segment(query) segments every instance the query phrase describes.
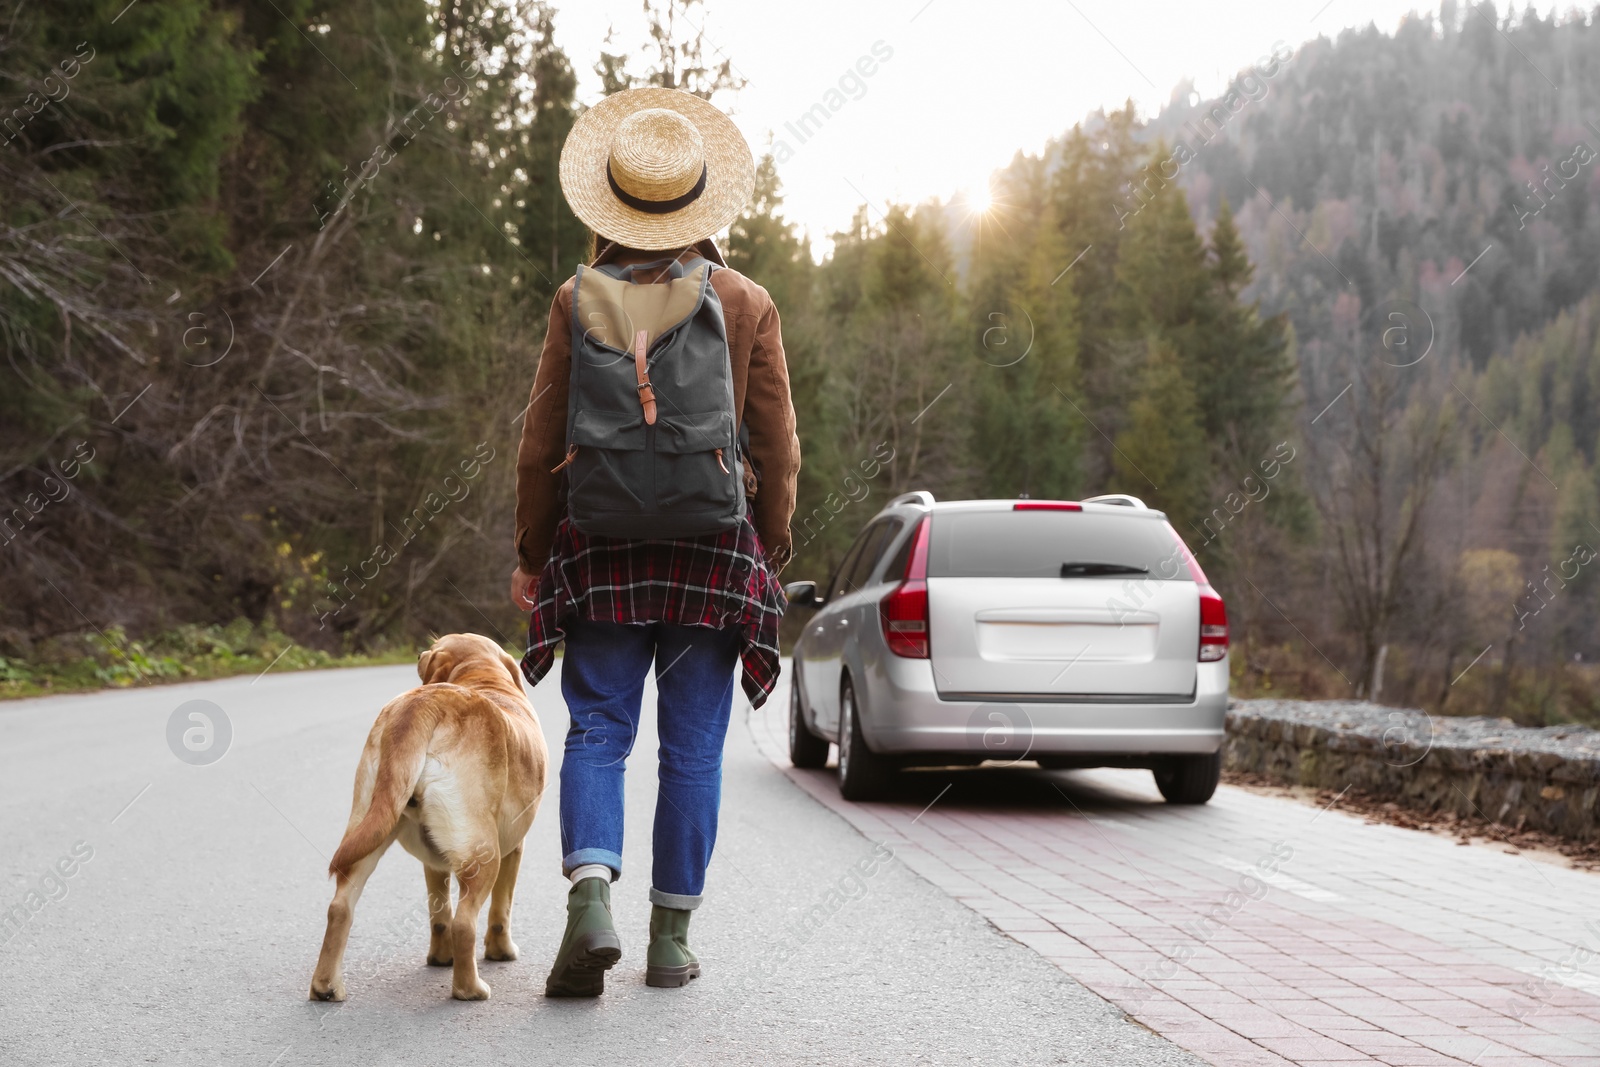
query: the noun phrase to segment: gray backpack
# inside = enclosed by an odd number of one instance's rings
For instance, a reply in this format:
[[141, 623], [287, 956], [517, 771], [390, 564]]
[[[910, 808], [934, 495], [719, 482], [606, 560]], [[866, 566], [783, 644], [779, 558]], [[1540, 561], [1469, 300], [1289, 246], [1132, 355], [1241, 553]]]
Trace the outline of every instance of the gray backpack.
[[[666, 260], [633, 266], [579, 267], [573, 290], [573, 332], [565, 459], [555, 470], [566, 469], [568, 516], [585, 534], [634, 539], [702, 536], [735, 527], [746, 514], [744, 466], [740, 453], [741, 427], [736, 426], [731, 365], [722, 306], [710, 280], [713, 264], [697, 256], [684, 262]], [[666, 267], [666, 281], [635, 284], [634, 273], [648, 274]]]

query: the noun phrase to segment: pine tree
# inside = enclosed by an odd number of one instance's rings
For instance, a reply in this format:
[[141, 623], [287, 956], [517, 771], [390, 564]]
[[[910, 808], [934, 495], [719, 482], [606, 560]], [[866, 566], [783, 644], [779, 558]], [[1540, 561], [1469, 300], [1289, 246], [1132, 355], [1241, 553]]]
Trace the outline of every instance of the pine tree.
[[1203, 369], [1199, 354], [1216, 315], [1203, 247], [1180, 188], [1160, 179], [1157, 163], [1167, 153], [1159, 145], [1150, 162], [1134, 175], [1124, 207], [1126, 228], [1117, 250], [1115, 303], [1125, 347], [1142, 354], [1125, 420], [1120, 423], [1112, 466], [1124, 488], [1137, 493], [1141, 483], [1182, 532], [1197, 527], [1214, 491], [1207, 435], [1207, 412], [1197, 384]]
[[[138, 633], [167, 620], [273, 622], [302, 644], [358, 646], [394, 635], [479, 627], [471, 606], [449, 604], [450, 582], [484, 604], [489, 575], [479, 564], [508, 545], [491, 515], [509, 505], [505, 439], [532, 370], [527, 338], [542, 331], [546, 302], [525, 299], [537, 258], [514, 241], [543, 233], [522, 215], [524, 142], [560, 145], [528, 94], [559, 90], [565, 63], [551, 43], [549, 11], [540, 5], [444, 5], [395, 0], [352, 14], [298, 0], [270, 8], [176, 0], [113, 12], [84, 0], [21, 8], [0, 46], [6, 69], [46, 70], [72, 56], [88, 25], [101, 27], [75, 57], [70, 97], [43, 113], [0, 156], [0, 230], [28, 241], [0, 241], [0, 325], [13, 357], [0, 367], [0, 444], [7, 470], [67, 426], [96, 458], [72, 489], [81, 506], [45, 513], [0, 561], [0, 580], [20, 594], [0, 607], [0, 635], [76, 628], [82, 621], [39, 576], [51, 576], [85, 612]], [[487, 463], [451, 516], [403, 542], [402, 563], [353, 582], [361, 594], [326, 627], [316, 606], [331, 578], [369, 568], [377, 543], [481, 443]], [[537, 55], [510, 44], [532, 24]], [[10, 412], [51, 420], [43, 433]], [[523, 61], [545, 62], [535, 78]]]
[[783, 218], [780, 211], [783, 200], [780, 182], [772, 155], [768, 152], [757, 164], [755, 185], [751, 204], [730, 227], [725, 255], [729, 264], [761, 284], [769, 291], [782, 314], [798, 321], [803, 311], [809, 309], [814, 268], [808, 242], [797, 234], [794, 224]]
[[924, 209], [914, 213], [900, 205], [890, 205], [881, 231], [874, 231], [863, 246], [858, 279], [859, 294], [848, 320], [831, 324], [827, 344], [839, 370], [847, 413], [842, 441], [847, 455], [862, 458], [883, 445], [895, 452], [885, 480], [895, 491], [925, 487], [945, 496], [964, 490], [967, 471], [968, 367], [960, 354], [960, 304], [941, 220]]
[[1154, 336], [1149, 341], [1149, 357], [1140, 372], [1128, 407], [1127, 428], [1117, 435], [1113, 464], [1121, 491], [1130, 492], [1166, 512], [1174, 527], [1187, 535], [1192, 530], [1199, 535], [1186, 537], [1196, 551], [1210, 537], [1204, 531], [1209, 466], [1206, 459], [1206, 441], [1192, 385], [1174, 348]]
[[609, 96], [635, 87], [638, 81], [628, 69], [628, 56], [626, 52], [613, 52], [615, 36], [615, 27], [610, 27], [604, 40], [604, 45], [593, 68], [594, 72], [601, 78], [602, 95]]
[[1127, 380], [1123, 357], [1125, 332], [1120, 324], [1116, 298], [1118, 247], [1126, 231], [1118, 216], [1128, 172], [1145, 150], [1134, 138], [1140, 124], [1131, 101], [1124, 108], [1098, 118], [1096, 124], [1075, 126], [1050, 162], [1058, 162], [1051, 172], [1048, 191], [1061, 259], [1051, 276], [1051, 288], [1073, 294], [1076, 357], [1072, 382], [1057, 382], [1080, 421], [1079, 479], [1087, 489], [1098, 489], [1113, 482], [1112, 451], [1104, 435], [1089, 428], [1099, 427], [1114, 435], [1125, 404]]
[[[1127, 219], [1127, 231], [1119, 246], [1116, 273], [1118, 284], [1117, 301], [1122, 329], [1131, 336], [1153, 334], [1171, 346], [1189, 373], [1197, 369], [1201, 333], [1210, 326], [1214, 307], [1210, 299], [1211, 280], [1207, 273], [1205, 249], [1188, 209], [1186, 196], [1177, 185], [1159, 182], [1158, 166], [1153, 162], [1136, 175], [1142, 184], [1133, 185], [1133, 213]], [[1166, 158], [1165, 148], [1158, 146], [1154, 159]]]
[[1221, 200], [1209, 241], [1212, 277], [1224, 297], [1231, 301], [1237, 301], [1243, 289], [1249, 285], [1254, 276], [1255, 269], [1248, 259], [1241, 236], [1234, 222], [1234, 214], [1225, 195]]
[[1235, 481], [1253, 469], [1283, 437], [1286, 407], [1294, 369], [1287, 357], [1286, 318], [1261, 319], [1257, 304], [1242, 304], [1241, 294], [1255, 272], [1246, 255], [1229, 206], [1224, 197], [1210, 236], [1208, 266], [1211, 283], [1208, 309], [1203, 313], [1194, 353], [1196, 383], [1203, 424], [1220, 470]]
[[838, 448], [839, 413], [830, 400], [830, 370], [822, 358], [818, 324], [812, 314], [812, 291], [817, 271], [808, 244], [781, 214], [783, 198], [775, 163], [769, 152], [758, 162], [752, 202], [730, 228], [725, 254], [728, 264], [767, 289], [778, 311], [803, 460], [797, 481], [797, 506], [792, 535], [801, 566], [824, 566], [834, 558], [828, 551], [853, 532], [853, 527], [837, 530], [829, 537], [826, 524], [814, 518], [820, 508], [826, 517], [825, 499], [839, 489], [840, 470], [848, 464]]
[[1034, 160], [1006, 175], [994, 191], [994, 203], [982, 220], [998, 237], [973, 254], [968, 345], [974, 379], [972, 450], [979, 495], [1001, 497], [1021, 495], [1062, 498], [1077, 494], [1084, 420], [1074, 409], [1078, 350], [1077, 300], [1071, 285], [1056, 285], [1071, 257], [1065, 257], [1042, 162]]
[[521, 242], [532, 261], [528, 283], [531, 301], [547, 305], [554, 292], [573, 272], [576, 263], [583, 257], [590, 243], [590, 231], [571, 213], [559, 186], [559, 160], [561, 149], [576, 117], [575, 95], [578, 81], [567, 56], [554, 43], [554, 9], [540, 7], [532, 26], [534, 41], [531, 66], [532, 82], [532, 121], [522, 133], [521, 167], [527, 177], [522, 194], [522, 212], [517, 227]]
[[682, 90], [709, 100], [720, 91], [736, 91], [744, 87], [746, 80], [727, 56], [709, 60], [705, 54], [709, 44], [713, 52], [720, 51], [705, 37], [703, 0], [642, 0], [653, 53], [646, 57], [650, 65], [638, 83]]
[[1077, 296], [1081, 316], [1085, 383], [1092, 404], [1098, 400], [1099, 369], [1110, 337], [1118, 331], [1115, 301], [1117, 249], [1126, 227], [1120, 217], [1129, 173], [1145, 149], [1134, 139], [1140, 122], [1131, 101], [1123, 109], [1104, 116], [1096, 129], [1074, 128], [1059, 150], [1060, 159], [1051, 176], [1049, 195], [1064, 257], [1057, 285], [1068, 285]]

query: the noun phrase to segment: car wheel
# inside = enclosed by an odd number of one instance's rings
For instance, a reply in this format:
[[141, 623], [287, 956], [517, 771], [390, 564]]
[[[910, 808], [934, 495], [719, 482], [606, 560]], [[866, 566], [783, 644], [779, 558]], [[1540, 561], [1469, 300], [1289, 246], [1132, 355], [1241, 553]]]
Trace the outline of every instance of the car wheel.
[[805, 724], [798, 680], [792, 680], [790, 687], [791, 692], [789, 718], [789, 756], [795, 768], [814, 769], [825, 767], [829, 751], [829, 742], [814, 735]]
[[866, 745], [861, 728], [858, 705], [852, 682], [847, 677], [842, 686], [840, 702], [839, 749], [838, 765], [841, 796], [848, 800], [855, 801], [871, 799], [881, 794], [886, 788], [895, 768], [890, 759], [871, 751]]
[[1170, 757], [1153, 770], [1156, 785], [1167, 802], [1175, 804], [1204, 804], [1212, 797], [1220, 780], [1221, 764], [1221, 751], [1212, 754]]

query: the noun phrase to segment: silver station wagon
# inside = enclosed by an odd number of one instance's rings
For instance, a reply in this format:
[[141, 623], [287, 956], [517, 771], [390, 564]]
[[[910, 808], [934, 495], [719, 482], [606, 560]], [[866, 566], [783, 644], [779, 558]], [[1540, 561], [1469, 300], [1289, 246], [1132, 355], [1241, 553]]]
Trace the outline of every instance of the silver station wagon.
[[798, 767], [825, 767], [831, 742], [837, 743], [840, 791], [851, 800], [881, 793], [901, 766], [1031, 762], [1049, 769], [1106, 766], [1150, 768], [1166, 801], [1193, 805], [1209, 800], [1218, 782], [1228, 693], [1228, 634], [1224, 604], [1164, 514], [1127, 495], [1100, 496], [1079, 502], [1022, 499], [937, 502], [925, 491], [896, 497], [862, 530], [826, 588], [806, 580], [785, 586], [790, 610], [810, 613], [793, 652], [789, 738], [791, 760]]

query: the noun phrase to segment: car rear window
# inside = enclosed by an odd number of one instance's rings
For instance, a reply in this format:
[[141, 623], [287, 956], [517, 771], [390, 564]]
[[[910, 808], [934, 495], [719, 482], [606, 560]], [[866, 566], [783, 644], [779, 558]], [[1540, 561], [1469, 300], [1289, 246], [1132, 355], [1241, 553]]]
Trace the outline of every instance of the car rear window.
[[[927, 574], [931, 577], [1061, 577], [1064, 564], [1105, 564], [1146, 569], [1150, 579], [1190, 581], [1194, 580], [1169, 525], [1151, 516], [1051, 510], [999, 511], [954, 511], [933, 514]], [[1106, 576], [1126, 580], [1130, 574], [1114, 574]]]

